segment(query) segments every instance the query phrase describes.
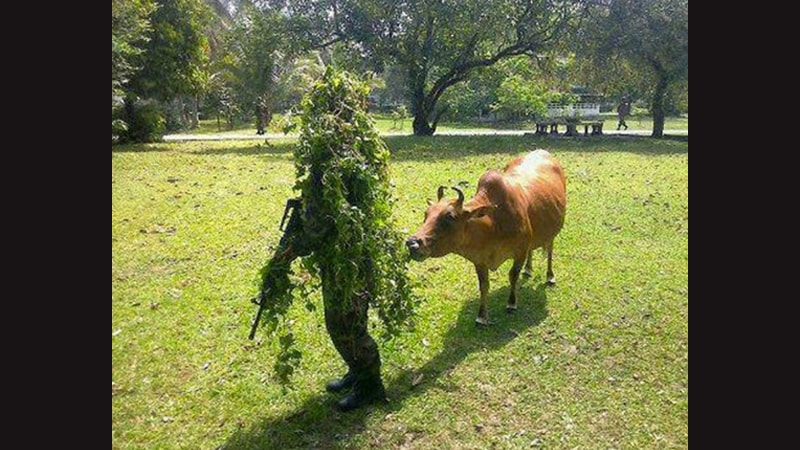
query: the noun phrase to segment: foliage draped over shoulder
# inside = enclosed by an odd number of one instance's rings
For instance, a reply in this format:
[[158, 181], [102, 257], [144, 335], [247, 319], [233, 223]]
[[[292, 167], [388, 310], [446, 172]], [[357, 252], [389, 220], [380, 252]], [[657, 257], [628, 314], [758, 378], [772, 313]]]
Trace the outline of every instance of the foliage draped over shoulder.
[[297, 187], [306, 203], [306, 231], [320, 237], [309, 260], [322, 278], [324, 300], [329, 307], [346, 307], [355, 295], [367, 294], [391, 336], [409, 322], [415, 305], [411, 295], [400, 233], [393, 227], [388, 165], [389, 152], [366, 112], [368, 84], [345, 72], [339, 72], [328, 66], [325, 73], [303, 100], [299, 141], [294, 153], [297, 173]]

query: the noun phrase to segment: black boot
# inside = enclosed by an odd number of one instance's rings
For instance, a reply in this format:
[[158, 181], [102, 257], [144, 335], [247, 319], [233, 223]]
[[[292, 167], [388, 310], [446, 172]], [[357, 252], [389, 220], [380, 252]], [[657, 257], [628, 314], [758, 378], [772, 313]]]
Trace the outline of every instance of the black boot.
[[384, 387], [382, 382], [379, 378], [377, 379], [358, 380], [353, 386], [353, 391], [337, 402], [336, 406], [339, 411], [346, 412], [354, 410], [360, 407], [387, 400]]
[[352, 387], [356, 379], [356, 378], [352, 371], [348, 371], [348, 373], [344, 375], [344, 377], [340, 379], [330, 381], [326, 386], [326, 391], [333, 393], [337, 393]]

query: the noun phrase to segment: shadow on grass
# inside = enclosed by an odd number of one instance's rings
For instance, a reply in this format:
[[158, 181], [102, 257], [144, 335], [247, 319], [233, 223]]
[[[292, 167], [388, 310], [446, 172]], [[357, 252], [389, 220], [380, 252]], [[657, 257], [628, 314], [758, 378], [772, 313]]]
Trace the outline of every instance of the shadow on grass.
[[120, 144], [112, 145], [111, 148], [112, 153], [137, 153], [160, 152], [167, 152], [173, 150], [161, 143], [142, 143], [138, 144]]
[[542, 148], [556, 154], [566, 152], [592, 153], [613, 152], [622, 152], [657, 155], [668, 154], [688, 154], [688, 136], [669, 136], [659, 139], [645, 136], [617, 135], [582, 137], [514, 136], [492, 135], [482, 136], [438, 136], [426, 137], [404, 136], [390, 136], [384, 138], [392, 153], [391, 160], [396, 161], [429, 161], [457, 159], [465, 157], [495, 154], [519, 155], [538, 148]]
[[230, 154], [245, 156], [272, 155], [281, 155], [291, 157], [294, 147], [294, 143], [278, 143], [256, 144], [239, 147], [210, 148], [195, 150], [191, 152], [192, 154], [210, 156]]
[[[668, 135], [660, 139], [645, 136], [623, 135], [616, 135], [566, 138], [562, 137], [531, 136], [477, 135], [475, 136], [437, 136], [427, 137], [405, 136], [388, 136], [383, 138], [391, 150], [391, 161], [421, 161], [454, 160], [472, 156], [505, 154], [510, 156], [522, 154], [537, 148], [543, 148], [554, 153], [571, 152], [593, 153], [612, 152], [624, 152], [655, 155], [681, 153], [688, 153], [688, 136]], [[278, 155], [291, 157], [295, 143], [289, 139], [259, 144], [219, 145], [215, 143], [199, 144], [198, 148], [183, 150], [187, 153], [210, 156], [231, 154], [243, 156]], [[112, 153], [139, 152], [138, 153], [176, 151], [175, 143], [160, 143], [156, 144], [140, 144], [112, 146]]]
[[[382, 415], [402, 409], [404, 403], [411, 397], [423, 395], [430, 389], [441, 389], [449, 392], [457, 389], [448, 378], [449, 373], [469, 355], [474, 352], [501, 348], [531, 327], [537, 326], [548, 316], [545, 284], [541, 283], [534, 290], [528, 281], [519, 286], [520, 309], [513, 315], [505, 314], [504, 309], [509, 287], [499, 289], [490, 294], [489, 303], [493, 324], [488, 327], [478, 327], [474, 322], [478, 308], [478, 298], [465, 304], [460, 313], [455, 326], [448, 331], [444, 339], [442, 352], [413, 372], [405, 371], [385, 381], [389, 402], [365, 408], [344, 414], [336, 411], [332, 405], [340, 397], [322, 393], [311, 398], [296, 410], [283, 417], [268, 419], [248, 429], [236, 431], [221, 448], [226, 449], [291, 448], [328, 448], [347, 447], [351, 439], [365, 431], [367, 417], [374, 414]], [[419, 374], [424, 375], [422, 383], [413, 388], [412, 379]]]
[[111, 149], [112, 153], [137, 153], [160, 152], [175, 152], [189, 154], [209, 156], [226, 155], [254, 156], [263, 155], [276, 155], [291, 156], [294, 146], [294, 142], [246, 143], [242, 143], [238, 141], [197, 141], [188, 143], [189, 147], [181, 147], [182, 143], [172, 142], [167, 142], [143, 144], [112, 145]]

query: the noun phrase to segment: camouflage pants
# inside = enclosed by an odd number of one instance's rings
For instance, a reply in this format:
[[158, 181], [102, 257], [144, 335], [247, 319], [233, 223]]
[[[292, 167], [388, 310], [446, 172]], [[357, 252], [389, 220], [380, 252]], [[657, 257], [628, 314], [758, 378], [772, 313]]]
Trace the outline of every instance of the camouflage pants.
[[368, 332], [368, 297], [364, 295], [354, 295], [352, 303], [344, 302], [337, 302], [337, 298], [332, 299], [324, 298], [326, 328], [336, 349], [347, 365], [350, 372], [356, 376], [356, 383], [365, 386], [381, 382], [380, 368], [381, 362], [377, 344]]

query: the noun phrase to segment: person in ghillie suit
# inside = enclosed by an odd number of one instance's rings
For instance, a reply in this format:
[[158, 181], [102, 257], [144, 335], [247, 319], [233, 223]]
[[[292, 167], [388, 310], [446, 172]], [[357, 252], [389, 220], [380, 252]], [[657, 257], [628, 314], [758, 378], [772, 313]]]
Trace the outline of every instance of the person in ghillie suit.
[[328, 383], [326, 389], [333, 393], [348, 392], [336, 405], [339, 410], [347, 411], [385, 399], [385, 390], [381, 376], [381, 360], [377, 345], [367, 329], [369, 305], [375, 306], [389, 337], [409, 323], [415, 306], [411, 295], [403, 249], [403, 236], [392, 227], [388, 166], [389, 152], [366, 113], [368, 85], [346, 73], [340, 73], [330, 67], [303, 99], [300, 135], [294, 154], [297, 176], [295, 188], [301, 192], [302, 228], [293, 241], [295, 256], [305, 256], [304, 266], [320, 277], [326, 327], [335, 348], [347, 366], [347, 373], [341, 378]]

